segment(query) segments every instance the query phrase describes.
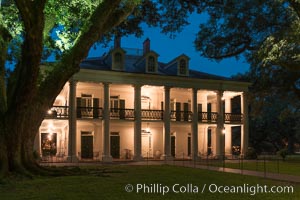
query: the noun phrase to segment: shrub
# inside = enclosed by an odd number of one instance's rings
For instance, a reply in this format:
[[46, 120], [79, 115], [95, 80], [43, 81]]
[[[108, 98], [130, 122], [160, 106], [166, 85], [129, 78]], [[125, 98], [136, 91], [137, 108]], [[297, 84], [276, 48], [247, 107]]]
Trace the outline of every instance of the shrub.
[[277, 155], [281, 157], [283, 161], [284, 159], [285, 161], [285, 159], [288, 154], [288, 150], [286, 148], [279, 150], [277, 153]]
[[257, 159], [257, 154], [255, 149], [251, 147], [249, 147], [245, 155], [245, 158], [248, 159]]

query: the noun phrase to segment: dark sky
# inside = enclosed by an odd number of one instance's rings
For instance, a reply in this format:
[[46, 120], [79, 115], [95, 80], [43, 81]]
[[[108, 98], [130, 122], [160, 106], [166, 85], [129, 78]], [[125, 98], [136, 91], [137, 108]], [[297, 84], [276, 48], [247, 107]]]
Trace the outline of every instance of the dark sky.
[[[137, 38], [133, 36], [127, 37], [123, 37], [121, 41], [121, 46], [128, 48], [135, 48], [142, 49], [143, 41], [147, 38], [149, 38], [151, 42], [151, 50], [152, 50], [159, 54], [159, 61], [164, 62], [168, 62], [175, 58], [183, 53], [190, 57], [190, 68], [200, 71], [213, 74], [229, 77], [234, 74], [246, 72], [249, 68], [249, 64], [242, 59], [237, 60], [234, 58], [230, 59], [226, 59], [219, 62], [213, 61], [200, 56], [200, 53], [195, 50], [194, 44], [194, 40], [197, 33], [198, 29], [199, 22], [203, 21], [203, 16], [202, 18], [197, 15], [192, 15], [188, 20], [192, 23], [185, 27], [182, 32], [176, 34], [176, 38], [172, 39], [167, 35], [160, 33], [160, 28], [145, 28], [144, 34], [141, 38]], [[89, 55], [93, 57], [101, 55], [109, 49], [98, 49], [96, 50], [92, 49]], [[112, 42], [109, 47], [113, 46]]]

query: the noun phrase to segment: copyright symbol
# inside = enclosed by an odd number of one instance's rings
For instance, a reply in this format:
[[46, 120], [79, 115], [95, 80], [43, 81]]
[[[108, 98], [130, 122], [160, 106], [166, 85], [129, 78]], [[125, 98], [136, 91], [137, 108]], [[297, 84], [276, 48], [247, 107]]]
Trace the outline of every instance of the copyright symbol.
[[130, 184], [127, 184], [125, 187], [125, 191], [129, 193], [133, 191], [134, 190], [134, 186]]

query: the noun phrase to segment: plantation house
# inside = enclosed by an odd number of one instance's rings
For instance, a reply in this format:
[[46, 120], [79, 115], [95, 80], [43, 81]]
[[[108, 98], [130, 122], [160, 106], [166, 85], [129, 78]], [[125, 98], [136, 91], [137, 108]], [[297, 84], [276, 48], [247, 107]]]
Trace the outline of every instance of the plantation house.
[[189, 57], [183, 54], [166, 63], [158, 62], [159, 55], [150, 49], [150, 39], [144, 40], [143, 49], [129, 49], [120, 47], [120, 40], [116, 38], [114, 47], [109, 53], [97, 58], [88, 58], [82, 62], [80, 71], [71, 78], [66, 84], [45, 116], [35, 140], [35, 150], [41, 155], [42, 159], [53, 161], [66, 161], [75, 162], [82, 160], [96, 160], [106, 162], [110, 162], [115, 159], [134, 160], [142, 160], [146, 158], [171, 160], [180, 158], [187, 159], [195, 159], [199, 157], [207, 157], [211, 158], [238, 155], [244, 155], [248, 146], [248, 119], [247, 94], [249, 83], [234, 81], [228, 78], [212, 75], [189, 69]]

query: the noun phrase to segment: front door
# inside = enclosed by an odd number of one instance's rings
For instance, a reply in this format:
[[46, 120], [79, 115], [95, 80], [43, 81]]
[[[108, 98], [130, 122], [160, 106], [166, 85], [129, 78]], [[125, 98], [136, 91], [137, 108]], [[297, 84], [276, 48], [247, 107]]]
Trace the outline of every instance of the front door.
[[175, 153], [176, 145], [175, 146], [176, 141], [176, 137], [175, 136], [171, 136], [171, 154], [174, 158], [175, 157]]
[[211, 142], [212, 136], [211, 129], [208, 129], [207, 134], [207, 155], [211, 155], [212, 153], [212, 145], [211, 147], [212, 144], [212, 140]]
[[191, 156], [191, 136], [188, 136], [187, 144], [188, 143], [187, 145], [188, 149], [187, 148], [188, 156]]
[[112, 157], [117, 159], [120, 158], [120, 136], [118, 135], [112, 135], [114, 136], [110, 136], [110, 149], [111, 155]]
[[145, 158], [153, 157], [152, 152], [152, 147], [151, 134], [149, 133], [145, 133], [147, 134], [142, 134], [142, 156]]
[[81, 158], [84, 159], [92, 159], [93, 157], [93, 136], [81, 136]]

